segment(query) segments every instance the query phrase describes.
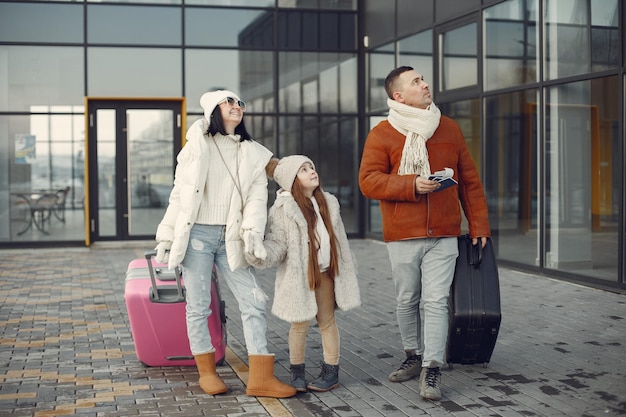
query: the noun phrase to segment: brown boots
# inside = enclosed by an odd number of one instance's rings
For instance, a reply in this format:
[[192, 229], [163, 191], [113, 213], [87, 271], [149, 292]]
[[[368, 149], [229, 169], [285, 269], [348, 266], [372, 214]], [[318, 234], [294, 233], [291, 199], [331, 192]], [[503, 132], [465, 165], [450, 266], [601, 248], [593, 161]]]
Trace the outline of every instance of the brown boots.
[[[274, 354], [259, 354], [257, 355], [249, 355], [249, 374], [246, 395], [253, 396], [279, 398], [286, 398], [296, 395], [296, 390], [289, 385], [283, 383], [274, 377]], [[215, 352], [194, 356], [200, 377], [199, 382], [200, 387], [206, 394], [213, 395], [225, 393], [228, 389], [216, 372], [215, 357]]]
[[228, 389], [216, 372], [215, 353], [213, 352], [194, 356], [200, 377], [199, 380], [199, 385], [204, 392], [210, 395], [215, 395], [227, 392]]
[[274, 377], [274, 354], [256, 354], [254, 355], [249, 355], [249, 374], [246, 395], [253, 396], [279, 398], [286, 398], [296, 395], [296, 389], [291, 386], [283, 383]]

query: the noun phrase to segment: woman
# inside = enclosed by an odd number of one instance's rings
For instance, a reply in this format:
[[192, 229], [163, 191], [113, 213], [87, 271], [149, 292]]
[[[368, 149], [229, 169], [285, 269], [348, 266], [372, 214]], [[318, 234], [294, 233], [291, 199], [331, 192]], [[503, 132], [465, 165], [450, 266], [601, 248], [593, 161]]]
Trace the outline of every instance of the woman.
[[216, 372], [214, 350], [207, 324], [209, 313], [212, 267], [217, 266], [219, 274], [237, 299], [241, 313], [245, 341], [249, 356], [249, 377], [246, 393], [251, 396], [283, 398], [295, 395], [294, 388], [277, 380], [273, 374], [274, 356], [268, 353], [266, 335], [266, 295], [259, 286], [253, 270], [245, 259], [244, 250], [264, 258], [262, 240], [267, 218], [267, 180], [265, 167], [272, 155], [270, 151], [252, 139], [246, 129], [243, 120], [246, 105], [232, 91], [220, 90], [203, 94], [200, 101], [205, 117], [192, 124], [187, 133], [187, 143], [178, 155], [174, 183], [167, 210], [157, 230], [157, 261], [168, 263], [170, 269], [182, 263], [186, 289], [186, 318], [190, 347], [200, 374], [199, 383], [204, 392], [214, 395], [226, 392], [227, 388]]

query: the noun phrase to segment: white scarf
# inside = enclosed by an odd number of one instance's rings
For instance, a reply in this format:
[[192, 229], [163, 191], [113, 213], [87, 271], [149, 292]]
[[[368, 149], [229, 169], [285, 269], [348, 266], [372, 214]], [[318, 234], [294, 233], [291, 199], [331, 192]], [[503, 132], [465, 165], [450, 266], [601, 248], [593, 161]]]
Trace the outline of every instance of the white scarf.
[[426, 145], [426, 141], [433, 135], [440, 123], [441, 113], [438, 107], [433, 103], [426, 109], [422, 109], [406, 105], [391, 99], [387, 99], [387, 103], [389, 107], [389, 114], [387, 119], [394, 128], [406, 136], [399, 168], [398, 175], [411, 174], [416, 174], [427, 177], [431, 174]]

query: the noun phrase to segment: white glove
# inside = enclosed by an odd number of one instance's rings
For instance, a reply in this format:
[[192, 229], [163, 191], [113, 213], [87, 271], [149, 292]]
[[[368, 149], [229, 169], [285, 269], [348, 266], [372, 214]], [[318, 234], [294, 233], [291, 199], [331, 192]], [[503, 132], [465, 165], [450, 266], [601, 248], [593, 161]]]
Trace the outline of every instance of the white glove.
[[155, 258], [156, 261], [160, 263], [168, 263], [169, 257], [169, 252], [172, 245], [172, 241], [161, 241], [163, 242], [159, 242], [155, 248], [157, 252]]
[[243, 233], [244, 249], [246, 253], [255, 257], [258, 259], [262, 260], [266, 259], [267, 255], [266, 249], [263, 244], [263, 238], [262, 234], [255, 232], [251, 230], [245, 230]]

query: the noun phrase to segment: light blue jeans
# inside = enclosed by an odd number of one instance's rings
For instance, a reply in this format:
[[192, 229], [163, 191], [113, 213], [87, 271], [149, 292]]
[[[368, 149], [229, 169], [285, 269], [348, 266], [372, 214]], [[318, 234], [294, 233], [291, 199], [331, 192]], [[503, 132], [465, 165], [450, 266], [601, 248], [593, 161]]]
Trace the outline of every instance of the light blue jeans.
[[421, 366], [429, 366], [432, 360], [443, 366], [448, 329], [448, 300], [458, 254], [457, 237], [447, 238], [426, 238], [391, 242], [387, 243], [396, 293], [397, 311], [397, 319], [404, 349], [413, 350], [424, 358]]
[[225, 282], [237, 300], [242, 320], [242, 325], [246, 346], [249, 354], [268, 354], [266, 335], [266, 310], [267, 296], [259, 286], [254, 271], [252, 267], [242, 268], [232, 272], [228, 264], [225, 243], [225, 226], [215, 225], [200, 225], [196, 224], [191, 229], [188, 248], [182, 263], [183, 267], [183, 274], [186, 290], [186, 318], [189, 342], [192, 354], [197, 355], [215, 351], [208, 329], [207, 320], [212, 312], [210, 308], [211, 296], [211, 280], [214, 263], [218, 270], [218, 277]]

